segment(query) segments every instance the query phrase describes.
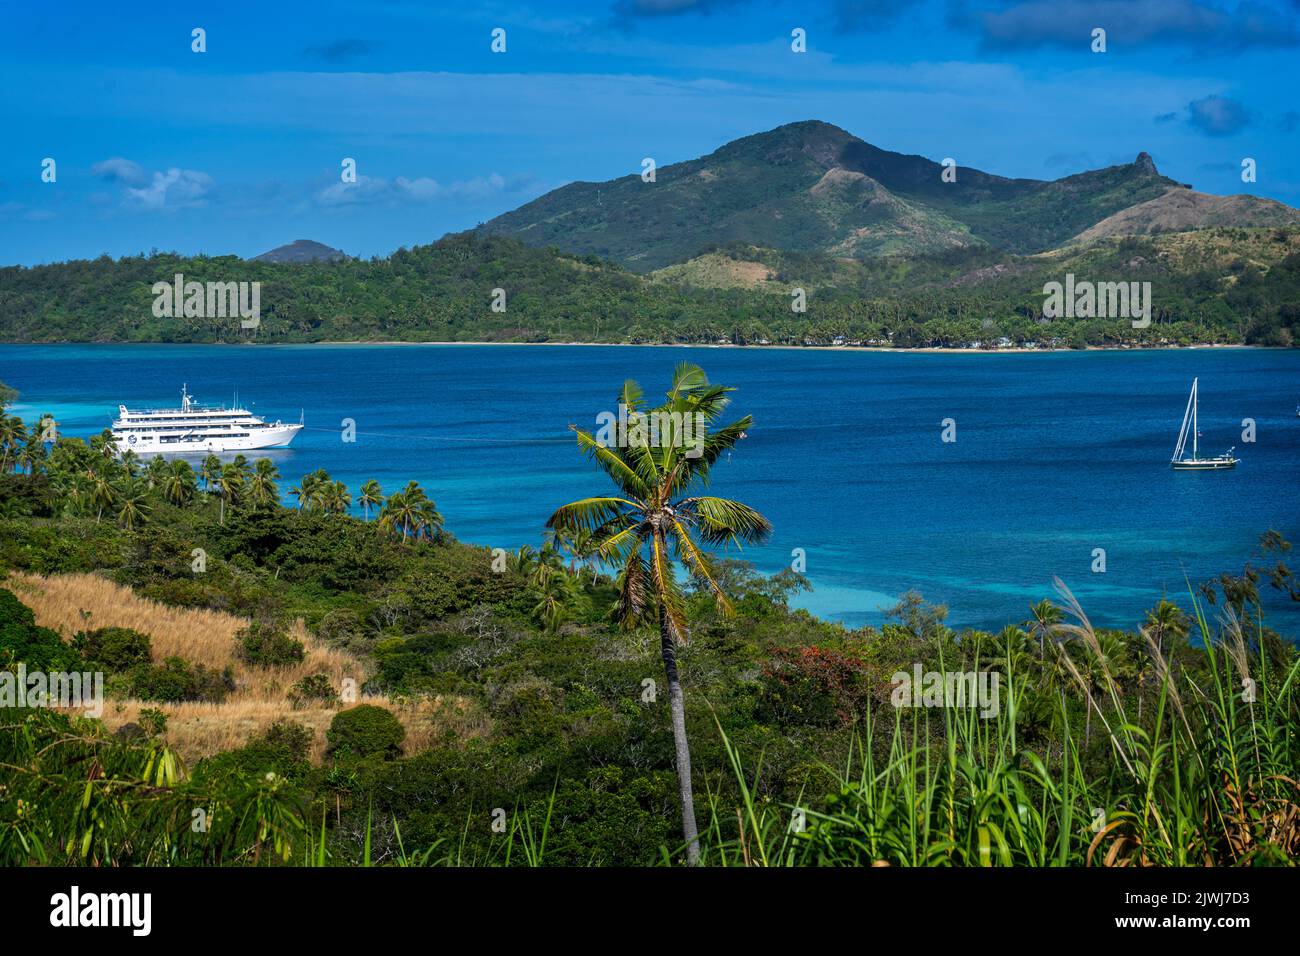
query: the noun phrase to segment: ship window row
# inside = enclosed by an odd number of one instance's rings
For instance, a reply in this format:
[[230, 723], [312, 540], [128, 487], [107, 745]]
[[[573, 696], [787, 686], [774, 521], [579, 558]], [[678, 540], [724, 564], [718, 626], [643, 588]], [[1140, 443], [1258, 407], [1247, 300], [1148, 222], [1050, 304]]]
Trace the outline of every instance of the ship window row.
[[[175, 429], [188, 431], [220, 431], [225, 428], [236, 427], [234, 423], [225, 425], [193, 425], [187, 426], [183, 425], [163, 426], [123, 426], [115, 427], [112, 431], [127, 433], [131, 432], [138, 433], [152, 433], [168, 429]], [[268, 428], [273, 426], [263, 423], [239, 423], [238, 427], [253, 428]]]

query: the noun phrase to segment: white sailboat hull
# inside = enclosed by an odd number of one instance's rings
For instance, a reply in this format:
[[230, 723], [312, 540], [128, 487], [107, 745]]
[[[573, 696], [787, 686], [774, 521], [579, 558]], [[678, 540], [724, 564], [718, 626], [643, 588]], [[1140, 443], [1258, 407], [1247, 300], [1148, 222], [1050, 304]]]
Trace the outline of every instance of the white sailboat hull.
[[1171, 467], [1176, 470], [1219, 470], [1235, 468], [1239, 459], [1231, 458], [1229, 459], [1183, 460], [1171, 462]]

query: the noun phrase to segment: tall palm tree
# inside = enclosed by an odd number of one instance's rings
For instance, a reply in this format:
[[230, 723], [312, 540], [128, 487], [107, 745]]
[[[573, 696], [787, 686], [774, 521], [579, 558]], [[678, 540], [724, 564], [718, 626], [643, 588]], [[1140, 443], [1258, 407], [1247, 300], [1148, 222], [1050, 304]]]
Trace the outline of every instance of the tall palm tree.
[[345, 514], [350, 506], [352, 499], [344, 482], [340, 481], [332, 481], [323, 484], [319, 491], [319, 507], [328, 514]]
[[96, 524], [101, 520], [103, 512], [106, 507], [112, 507], [116, 500], [117, 493], [108, 475], [102, 471], [89, 474], [90, 490], [90, 504], [97, 509], [96, 518]]
[[1145, 615], [1145, 626], [1155, 642], [1158, 651], [1162, 654], [1166, 654], [1165, 639], [1180, 640], [1188, 635], [1190, 620], [1178, 605], [1163, 598]]
[[179, 507], [193, 500], [197, 491], [196, 477], [190, 464], [183, 459], [175, 459], [170, 463], [166, 474], [161, 483], [161, 489], [164, 500]]
[[1045, 644], [1048, 637], [1063, 621], [1063, 614], [1061, 608], [1045, 599], [1030, 607], [1031, 619], [1027, 624], [1031, 633], [1037, 636], [1040, 647], [1040, 659], [1045, 659]]
[[17, 467], [20, 446], [24, 446], [29, 437], [25, 424], [19, 416], [6, 416], [0, 413], [0, 471], [7, 472], [13, 467]]
[[204, 481], [204, 491], [209, 492], [222, 471], [222, 463], [216, 455], [209, 453], [204, 459], [200, 467], [199, 476]]
[[385, 500], [381, 487], [376, 480], [370, 479], [363, 483], [359, 490], [357, 502], [362, 508], [366, 520], [370, 521], [370, 508], [381, 508]]
[[[748, 416], [714, 430], [712, 424], [728, 405], [730, 388], [710, 384], [701, 368], [684, 362], [676, 368], [664, 403], [651, 411], [700, 416], [707, 428], [701, 453], [695, 458], [679, 427], [660, 428], [660, 446], [624, 442], [610, 447], [573, 425], [579, 447], [589, 455], [614, 483], [618, 494], [577, 500], [558, 509], [547, 522], [548, 528], [573, 534], [580, 529], [591, 531], [597, 556], [621, 564], [615, 613], [622, 626], [631, 629], [657, 612], [673, 730], [688, 864], [698, 863], [699, 851], [682, 690], [677, 665], [677, 647], [689, 638], [682, 588], [676, 578], [673, 556], [713, 595], [721, 613], [733, 614], [731, 603], [716, 581], [712, 563], [698, 542], [710, 545], [763, 541], [772, 530], [766, 517], [739, 501], [692, 493], [707, 483], [714, 463], [743, 437], [753, 420]], [[617, 399], [630, 413], [645, 411], [641, 389], [629, 379]]]
[[413, 507], [408, 503], [407, 496], [402, 492], [396, 492], [389, 495], [379, 518], [380, 526], [391, 533], [401, 532], [403, 542], [407, 539], [415, 514]]
[[131, 531], [146, 520], [151, 510], [148, 500], [147, 487], [141, 479], [129, 476], [122, 484], [118, 493], [118, 521], [126, 530]]
[[216, 491], [220, 501], [219, 524], [224, 524], [224, 514], [228, 501], [232, 508], [239, 503], [242, 499], [245, 488], [245, 473], [233, 462], [222, 467], [215, 479]]
[[168, 462], [160, 453], [150, 461], [145, 470], [145, 474], [149, 489], [160, 488], [165, 481], [168, 473]]
[[381, 526], [394, 533], [400, 529], [404, 542], [409, 536], [433, 538], [442, 531], [443, 517], [436, 509], [436, 505], [415, 481], [409, 481], [403, 491], [394, 493], [389, 496], [379, 520]]
[[140, 459], [137, 453], [130, 449], [127, 449], [120, 454], [120, 462], [128, 478], [134, 478], [138, 476], [140, 472]]
[[106, 428], [100, 433], [91, 437], [88, 443], [91, 449], [101, 457], [107, 460], [112, 460], [116, 458], [116, 445], [110, 429]]
[[34, 474], [45, 457], [45, 447], [39, 440], [39, 434], [33, 432], [18, 452], [16, 458], [16, 467], [19, 471], [24, 470], [29, 474]]
[[408, 498], [413, 501], [416, 517], [416, 535], [432, 541], [442, 532], [444, 520], [434, 503], [414, 481], [408, 483], [406, 491]]
[[573, 603], [580, 594], [580, 588], [575, 578], [561, 571], [549, 577], [538, 586], [537, 595], [539, 599], [532, 612], [540, 619], [546, 630], [555, 633], [568, 614]]
[[563, 573], [564, 563], [559, 549], [556, 544], [556, 536], [548, 536], [541, 547], [533, 557], [533, 564], [530, 577], [532, 585], [543, 588], [550, 579]]
[[276, 482], [280, 477], [277, 467], [269, 458], [259, 458], [256, 463], [248, 485], [248, 499], [255, 508], [272, 508], [279, 504], [279, 494]]

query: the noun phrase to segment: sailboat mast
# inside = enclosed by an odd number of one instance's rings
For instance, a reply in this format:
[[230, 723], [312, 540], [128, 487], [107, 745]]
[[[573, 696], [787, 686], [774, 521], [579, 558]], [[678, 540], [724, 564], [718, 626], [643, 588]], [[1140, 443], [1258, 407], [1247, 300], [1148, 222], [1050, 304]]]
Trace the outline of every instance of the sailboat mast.
[[1193, 460], [1199, 460], [1198, 445], [1198, 379], [1194, 379], [1193, 390], [1192, 417], [1193, 445]]

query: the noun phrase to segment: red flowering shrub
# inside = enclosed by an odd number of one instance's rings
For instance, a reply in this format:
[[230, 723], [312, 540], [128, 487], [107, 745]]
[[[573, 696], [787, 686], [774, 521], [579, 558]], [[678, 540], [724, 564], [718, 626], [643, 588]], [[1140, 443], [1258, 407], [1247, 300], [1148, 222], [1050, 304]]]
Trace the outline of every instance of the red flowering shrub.
[[869, 665], [859, 659], [830, 649], [810, 645], [776, 649], [762, 671], [761, 680], [763, 687], [760, 706], [760, 718], [775, 722], [829, 726], [849, 723], [864, 716], [869, 705], [872, 684]]

